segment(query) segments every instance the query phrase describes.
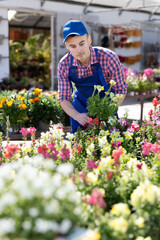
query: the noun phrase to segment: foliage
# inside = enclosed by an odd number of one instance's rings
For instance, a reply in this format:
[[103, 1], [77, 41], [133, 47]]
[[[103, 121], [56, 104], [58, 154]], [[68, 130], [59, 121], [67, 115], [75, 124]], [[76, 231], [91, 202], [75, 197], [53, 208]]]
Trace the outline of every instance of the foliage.
[[[108, 122], [109, 117], [113, 117], [115, 115], [118, 108], [119, 103], [118, 100], [121, 96], [117, 94], [116, 97], [111, 91], [112, 86], [115, 84], [115, 81], [111, 80], [110, 83], [110, 87], [108, 91], [104, 93], [106, 94], [105, 95], [102, 99], [101, 96], [101, 91], [104, 91], [104, 87], [100, 86], [96, 86], [94, 87], [94, 91], [91, 97], [89, 97], [87, 101], [87, 105], [88, 113], [90, 117], [97, 117], [99, 120]], [[98, 92], [95, 91], [98, 90]]]
[[[50, 70], [49, 68], [51, 60], [50, 51], [50, 42], [49, 37], [47, 37], [42, 34], [37, 34], [28, 39], [25, 43], [21, 42], [14, 42], [10, 41], [10, 70], [12, 79], [16, 79], [14, 80], [22, 85], [23, 83], [22, 78], [28, 77], [28, 78], [29, 83], [31, 78], [33, 83], [34, 79], [35, 81], [35, 86], [36, 88], [37, 84], [42, 84], [46, 87], [50, 87]], [[23, 84], [23, 88], [25, 87]], [[30, 87], [30, 84], [29, 86], [26, 87]]]

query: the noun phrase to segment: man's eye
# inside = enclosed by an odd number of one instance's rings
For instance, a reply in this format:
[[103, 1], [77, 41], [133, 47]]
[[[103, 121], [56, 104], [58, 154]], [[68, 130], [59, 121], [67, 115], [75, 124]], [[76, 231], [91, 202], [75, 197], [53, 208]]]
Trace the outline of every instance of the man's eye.
[[81, 43], [80, 46], [84, 46], [84, 43]]

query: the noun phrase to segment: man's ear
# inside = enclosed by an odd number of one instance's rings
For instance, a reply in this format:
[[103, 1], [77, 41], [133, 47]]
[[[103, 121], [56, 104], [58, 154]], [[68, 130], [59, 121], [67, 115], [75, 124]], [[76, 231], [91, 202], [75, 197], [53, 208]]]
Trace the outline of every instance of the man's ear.
[[90, 35], [88, 35], [88, 38], [89, 46], [92, 42], [92, 40]]
[[67, 50], [69, 50], [67, 42], [66, 44], [65, 42], [65, 46]]

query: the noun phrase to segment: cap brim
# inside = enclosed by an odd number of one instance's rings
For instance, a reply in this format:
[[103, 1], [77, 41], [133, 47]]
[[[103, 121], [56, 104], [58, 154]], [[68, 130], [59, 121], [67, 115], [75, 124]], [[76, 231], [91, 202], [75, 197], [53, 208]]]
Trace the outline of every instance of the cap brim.
[[82, 36], [86, 34], [85, 32], [83, 35], [82, 35], [76, 32], [71, 32], [73, 33], [69, 33], [65, 38], [63, 41], [65, 44], [66, 39], [71, 35], [73, 35]]

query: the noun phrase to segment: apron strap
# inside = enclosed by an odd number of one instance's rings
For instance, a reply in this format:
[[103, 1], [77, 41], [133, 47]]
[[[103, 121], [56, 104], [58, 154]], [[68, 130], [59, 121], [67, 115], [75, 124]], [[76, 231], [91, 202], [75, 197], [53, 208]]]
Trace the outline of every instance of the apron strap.
[[[99, 76], [102, 86], [104, 86], [105, 91], [106, 93], [109, 89], [109, 86], [106, 81], [104, 77], [104, 75], [102, 71], [101, 67], [99, 63], [98, 49], [97, 48], [93, 48], [95, 49], [96, 56], [98, 60], [98, 72]], [[114, 91], [112, 88], [111, 91], [112, 92], [114, 93]]]

